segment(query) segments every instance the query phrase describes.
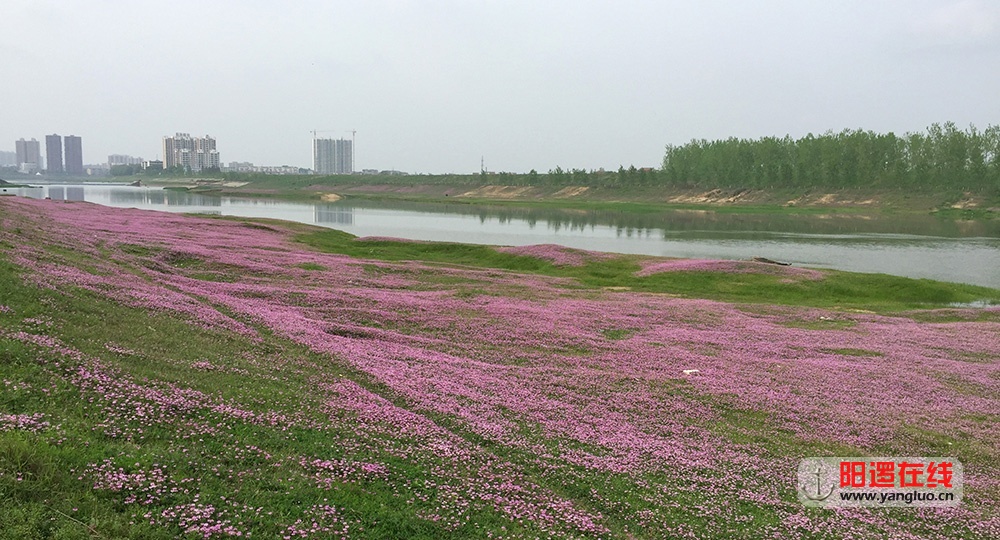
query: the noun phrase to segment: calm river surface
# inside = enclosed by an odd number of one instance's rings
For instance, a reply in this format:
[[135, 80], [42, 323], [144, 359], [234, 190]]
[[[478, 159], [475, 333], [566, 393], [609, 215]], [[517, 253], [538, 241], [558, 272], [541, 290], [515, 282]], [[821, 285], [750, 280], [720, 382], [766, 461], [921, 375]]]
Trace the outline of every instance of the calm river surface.
[[504, 245], [557, 244], [588, 250], [676, 257], [738, 259], [760, 256], [804, 266], [889, 274], [975, 284], [1000, 288], [1000, 222], [953, 222], [929, 216], [783, 215], [740, 214], [699, 211], [667, 211], [649, 214], [574, 210], [526, 209], [503, 207], [344, 200], [332, 203], [310, 203], [209, 196], [156, 188], [101, 184], [71, 185], [53, 184], [30, 188], [2, 188], [2, 193], [57, 200], [86, 201], [102, 205], [165, 211], [282, 219], [343, 230], [359, 236], [384, 236], [428, 240]]

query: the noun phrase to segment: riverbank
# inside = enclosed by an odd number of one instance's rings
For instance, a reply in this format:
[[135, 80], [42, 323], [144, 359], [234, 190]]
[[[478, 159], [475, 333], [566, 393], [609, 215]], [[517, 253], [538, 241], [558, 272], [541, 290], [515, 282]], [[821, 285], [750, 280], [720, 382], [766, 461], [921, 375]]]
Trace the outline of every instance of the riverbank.
[[483, 204], [528, 207], [537, 206], [641, 212], [655, 212], [667, 209], [698, 209], [717, 212], [806, 214], [813, 213], [937, 213], [949, 219], [996, 219], [1000, 214], [1000, 197], [994, 194], [955, 191], [951, 193], [869, 189], [837, 190], [832, 191], [783, 189], [757, 190], [712, 189], [681, 189], [647, 186], [606, 187], [598, 186], [569, 186], [507, 185], [488, 177], [485, 184], [478, 175], [437, 177], [291, 176], [248, 177], [229, 180], [216, 178], [151, 180], [149, 184], [222, 195], [320, 200], [326, 197], [400, 200], [457, 204]]
[[17, 188], [30, 187], [26, 184], [21, 184], [13, 183], [0, 179], [0, 189], [6, 190], [8, 188]]
[[[4, 198], [0, 200], [0, 494], [0, 529], [13, 537], [122, 537], [487, 538], [846, 537], [992, 538], [1000, 525], [1000, 365], [1000, 310], [949, 305], [1000, 299], [998, 290], [898, 278], [830, 272], [745, 261], [692, 261], [602, 254], [549, 246], [506, 248], [364, 238], [287, 222], [184, 216], [53, 201]], [[815, 455], [951, 456], [965, 463], [965, 500], [958, 509], [815, 511], [799, 504], [794, 480], [799, 458]]]

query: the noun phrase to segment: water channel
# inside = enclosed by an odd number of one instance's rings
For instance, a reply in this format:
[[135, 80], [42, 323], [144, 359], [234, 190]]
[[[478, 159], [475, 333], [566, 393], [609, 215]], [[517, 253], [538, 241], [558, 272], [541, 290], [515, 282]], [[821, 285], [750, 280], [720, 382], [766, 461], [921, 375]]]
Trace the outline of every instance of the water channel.
[[690, 258], [744, 259], [759, 256], [803, 266], [889, 274], [1000, 287], [1000, 224], [995, 221], [953, 221], [929, 215], [902, 215], [833, 213], [816, 215], [748, 214], [707, 211], [675, 210], [641, 214], [621, 212], [358, 200], [350, 199], [334, 202], [303, 202], [212, 196], [151, 187], [134, 187], [117, 184], [50, 184], [27, 188], [1, 188], [3, 194], [68, 201], [84, 201], [112, 207], [126, 207], [163, 211], [282, 219], [343, 230], [359, 236], [383, 236], [426, 240], [505, 245], [554, 244], [589, 250]]

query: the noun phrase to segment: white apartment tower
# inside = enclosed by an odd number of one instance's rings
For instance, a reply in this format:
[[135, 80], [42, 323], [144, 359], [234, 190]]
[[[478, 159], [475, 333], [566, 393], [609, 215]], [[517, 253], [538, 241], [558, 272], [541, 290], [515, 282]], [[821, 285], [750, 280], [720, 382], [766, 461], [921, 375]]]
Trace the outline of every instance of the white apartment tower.
[[341, 139], [314, 139], [313, 144], [314, 171], [318, 174], [351, 174], [353, 170], [353, 145], [351, 140]]
[[219, 154], [216, 148], [216, 140], [212, 137], [207, 135], [203, 138], [199, 137], [192, 137], [187, 133], [177, 133], [172, 137], [163, 137], [163, 145], [164, 167], [169, 168], [177, 166], [185, 167], [194, 173], [205, 169], [220, 168], [221, 162]]
[[42, 169], [42, 161], [39, 141], [33, 138], [29, 141], [26, 141], [22, 138], [15, 141], [16, 151], [16, 159], [19, 170], [24, 173], [32, 173]]

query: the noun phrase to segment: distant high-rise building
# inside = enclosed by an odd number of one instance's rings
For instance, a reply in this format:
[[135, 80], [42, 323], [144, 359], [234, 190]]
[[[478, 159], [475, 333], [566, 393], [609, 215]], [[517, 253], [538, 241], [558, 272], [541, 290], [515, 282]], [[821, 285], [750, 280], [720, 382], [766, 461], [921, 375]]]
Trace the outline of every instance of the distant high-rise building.
[[17, 165], [17, 156], [16, 152], [4, 151], [0, 151], [0, 167], [9, 167]]
[[46, 171], [54, 173], [59, 173], [64, 172], [63, 165], [63, 158], [62, 137], [57, 134], [54, 134], [45, 136], [46, 148]]
[[135, 157], [128, 155], [113, 154], [108, 156], [107, 164], [110, 167], [121, 165], [140, 165], [144, 160], [140, 157]]
[[220, 156], [216, 148], [216, 140], [212, 137], [207, 135], [203, 138], [197, 137], [192, 137], [187, 133], [176, 133], [174, 137], [163, 137], [163, 144], [164, 164], [165, 168], [180, 166], [195, 172], [207, 169], [219, 169], [221, 164]]
[[218, 152], [216, 148], [216, 140], [206, 134], [206, 138], [194, 138], [194, 152], [193, 161], [198, 164], [197, 170], [208, 169], [220, 169], [220, 160]]
[[152, 171], [162, 171], [164, 168], [164, 162], [161, 160], [147, 160], [143, 161], [141, 165], [143, 170]]
[[64, 138], [65, 146], [65, 169], [68, 174], [84, 175], [85, 171], [83, 164], [82, 143], [81, 137], [70, 135]]
[[29, 141], [26, 141], [22, 138], [15, 142], [16, 150], [17, 165], [21, 172], [35, 172], [41, 169], [41, 160], [40, 143], [33, 138]]
[[353, 146], [351, 140], [341, 139], [314, 139], [313, 155], [314, 159], [314, 171], [319, 174], [351, 174], [353, 170]]
[[175, 142], [182, 134], [178, 133], [175, 137], [170, 137], [164, 136], [162, 140], [164, 168], [175, 166]]

